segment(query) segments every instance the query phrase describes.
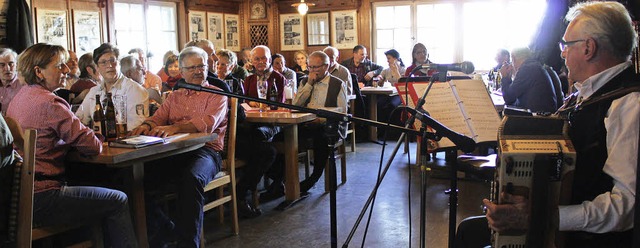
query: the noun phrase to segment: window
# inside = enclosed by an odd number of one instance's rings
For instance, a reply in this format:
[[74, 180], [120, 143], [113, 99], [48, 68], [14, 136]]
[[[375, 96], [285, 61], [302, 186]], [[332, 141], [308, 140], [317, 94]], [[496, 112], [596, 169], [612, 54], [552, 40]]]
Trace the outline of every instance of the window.
[[393, 48], [399, 51], [406, 66], [410, 65], [412, 60], [411, 51], [414, 44], [422, 43], [427, 47], [429, 54], [429, 59], [435, 63], [451, 63], [463, 61], [470, 61], [474, 63], [476, 70], [487, 70], [495, 65], [494, 57], [497, 49], [502, 48], [510, 49], [528, 45], [532, 39], [546, 7], [546, 0], [507, 0], [479, 1], [466, 0], [457, 2], [408, 2], [374, 3], [374, 51], [370, 51], [373, 60], [382, 65], [386, 65], [385, 51]]
[[150, 1], [146, 3], [114, 3], [115, 27], [115, 42], [123, 56], [132, 48], [141, 48], [153, 55], [148, 59], [147, 66], [151, 72], [156, 72], [162, 68], [162, 59], [164, 54], [170, 50], [178, 50], [176, 19], [176, 4], [168, 2], [154, 2]]

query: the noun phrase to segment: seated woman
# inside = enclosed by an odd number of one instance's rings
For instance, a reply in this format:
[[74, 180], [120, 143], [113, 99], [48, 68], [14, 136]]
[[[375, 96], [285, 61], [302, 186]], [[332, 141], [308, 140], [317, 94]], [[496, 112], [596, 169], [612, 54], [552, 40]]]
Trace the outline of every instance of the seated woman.
[[[293, 70], [286, 67], [286, 61], [283, 55], [278, 53], [277, 53], [272, 56], [272, 61], [273, 69], [284, 76], [287, 81], [285, 84], [286, 86], [289, 82], [291, 83], [292, 91], [293, 93], [297, 92], [297, 76], [295, 72]], [[291, 96], [292, 100], [293, 96]]]
[[308, 55], [303, 51], [296, 51], [294, 54], [294, 59], [296, 63], [296, 64], [293, 68], [293, 70], [297, 73], [301, 74], [308, 75], [309, 71], [307, 65], [308, 67]]
[[[433, 63], [428, 59], [429, 55], [428, 51], [423, 43], [418, 43], [414, 45], [412, 52], [412, 65], [407, 68], [404, 74], [405, 77], [409, 77], [414, 68], [421, 65], [431, 63]], [[413, 76], [430, 76], [438, 71], [430, 69], [425, 73], [421, 70], [416, 71]]]
[[97, 65], [93, 62], [93, 53], [86, 53], [79, 58], [78, 64], [80, 71], [80, 75], [78, 81], [71, 86], [70, 91], [76, 94], [76, 97], [72, 103], [79, 103], [83, 100], [89, 89], [99, 84], [103, 80], [101, 74], [97, 70]]
[[66, 186], [64, 158], [69, 149], [74, 148], [84, 155], [90, 156], [99, 154], [102, 150], [102, 142], [90, 128], [85, 127], [71, 111], [68, 103], [51, 92], [63, 86], [69, 69], [64, 63], [68, 54], [61, 46], [40, 43], [27, 48], [20, 56], [18, 63], [18, 70], [28, 84], [14, 97], [6, 115], [14, 120], [24, 129], [36, 129], [38, 133], [36, 153], [33, 219], [34, 225], [55, 225], [78, 222], [88, 219], [95, 218], [102, 220], [104, 224], [107, 240], [112, 247], [137, 247], [128, 207], [126, 194], [119, 191], [100, 187]]
[[[379, 77], [380, 86], [387, 81], [394, 85], [400, 79], [401, 75], [404, 75], [406, 69], [398, 51], [392, 48], [384, 53], [387, 59], [389, 67], [383, 70]], [[397, 111], [392, 117], [391, 114], [394, 109], [403, 103], [398, 95], [393, 96], [381, 95], [377, 97], [378, 119], [385, 122], [389, 121], [391, 124], [402, 125], [400, 121], [400, 111]]]
[[181, 79], [182, 77], [181, 73], [180, 72], [180, 68], [178, 62], [178, 56], [176, 55], [171, 55], [173, 56], [168, 56], [164, 64], [164, 71], [168, 76], [166, 81], [163, 81], [162, 86], [161, 92], [172, 91], [177, 81]]

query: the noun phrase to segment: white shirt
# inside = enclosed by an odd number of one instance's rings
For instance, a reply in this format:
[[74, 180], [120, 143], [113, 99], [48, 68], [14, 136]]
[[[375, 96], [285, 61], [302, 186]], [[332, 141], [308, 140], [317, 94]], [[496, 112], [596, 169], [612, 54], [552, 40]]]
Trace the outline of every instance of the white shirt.
[[[603, 168], [604, 172], [613, 178], [613, 188], [590, 201], [584, 201], [581, 205], [559, 206], [559, 231], [584, 231], [598, 233], [627, 230], [633, 227], [634, 221], [634, 210], [639, 131], [640, 127], [640, 92], [633, 92], [613, 101], [604, 120], [605, 127], [607, 132], [606, 142], [608, 157]], [[632, 62], [625, 62], [592, 76], [583, 82], [575, 85], [579, 90], [579, 97], [587, 99], [614, 77], [630, 66]]]
[[[325, 104], [327, 96], [328, 86], [329, 88], [329, 82], [331, 78], [330, 74], [327, 74], [323, 79], [318, 82], [314, 83], [313, 86], [311, 84], [307, 83], [299, 90], [294, 100], [293, 99], [293, 104], [299, 106], [304, 106], [308, 98], [308, 104], [305, 106], [309, 108], [316, 109], [325, 108]], [[338, 95], [337, 104], [341, 112], [345, 113], [347, 109], [346, 100], [345, 88], [343, 83]]]
[[[127, 130], [129, 131], [140, 125], [149, 115], [149, 109], [148, 92], [141, 85], [119, 73], [115, 83], [110, 90], [113, 99], [117, 96], [126, 96], [127, 120]], [[105, 99], [107, 91], [106, 93], [105, 82], [91, 88], [84, 99], [80, 107], [75, 114], [84, 124], [89, 123], [95, 110], [95, 96], [100, 94], [100, 99]]]
[[398, 71], [399, 69], [399, 77], [394, 76], [391, 70], [391, 68], [387, 68], [382, 71], [380, 75], [382, 76], [382, 81], [389, 81], [392, 85], [395, 83], [397, 83], [400, 78], [401, 77], [405, 75], [406, 69], [404, 66], [401, 66], [397, 65], [399, 66]]

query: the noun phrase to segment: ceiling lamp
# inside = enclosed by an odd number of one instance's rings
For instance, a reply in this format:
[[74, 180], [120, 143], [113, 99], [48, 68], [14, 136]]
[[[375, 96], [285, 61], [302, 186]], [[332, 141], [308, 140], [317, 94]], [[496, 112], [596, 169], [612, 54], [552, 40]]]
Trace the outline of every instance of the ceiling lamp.
[[298, 11], [300, 15], [305, 15], [308, 11], [310, 6], [315, 6], [315, 4], [313, 3], [305, 3], [305, 1], [304, 0], [300, 0], [302, 1], [300, 3], [296, 3], [292, 4], [292, 7], [296, 8]]

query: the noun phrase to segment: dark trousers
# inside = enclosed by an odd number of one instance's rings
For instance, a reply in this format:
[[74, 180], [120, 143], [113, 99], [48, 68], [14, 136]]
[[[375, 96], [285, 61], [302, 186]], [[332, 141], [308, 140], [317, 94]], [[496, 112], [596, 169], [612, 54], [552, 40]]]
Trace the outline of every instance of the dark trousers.
[[464, 219], [459, 225], [456, 233], [455, 242], [455, 248], [483, 248], [491, 245], [491, 234], [486, 217], [484, 216], [474, 216]]
[[[152, 192], [156, 189], [163, 188], [169, 183], [175, 183], [178, 198], [176, 202], [175, 231], [177, 235], [179, 247], [199, 247], [203, 220], [204, 190], [204, 186], [212, 180], [216, 173], [220, 171], [221, 164], [222, 160], [219, 154], [208, 147], [204, 147], [190, 152], [149, 162], [145, 164], [145, 191]], [[167, 217], [163, 216], [155, 198], [153, 195], [147, 195], [146, 203], [147, 205], [147, 219], [149, 226], [149, 233], [153, 233], [153, 229], [167, 224], [157, 222], [168, 221]]]
[[315, 184], [319, 179], [322, 175], [328, 160], [328, 141], [325, 135], [325, 128], [324, 124], [313, 123], [300, 126], [299, 135], [299, 141], [303, 141], [305, 144], [301, 145], [299, 146], [305, 148], [309, 146], [306, 145], [306, 141], [311, 140], [313, 147], [314, 161], [313, 172], [307, 180], [309, 180]]
[[241, 168], [242, 175], [237, 183], [236, 188], [238, 199], [245, 200], [247, 191], [251, 190], [255, 190], [262, 177], [275, 161], [277, 152], [271, 140], [280, 129], [274, 130], [273, 127], [263, 126], [258, 127], [249, 125], [238, 129], [236, 144], [237, 157], [246, 160], [247, 164]]

